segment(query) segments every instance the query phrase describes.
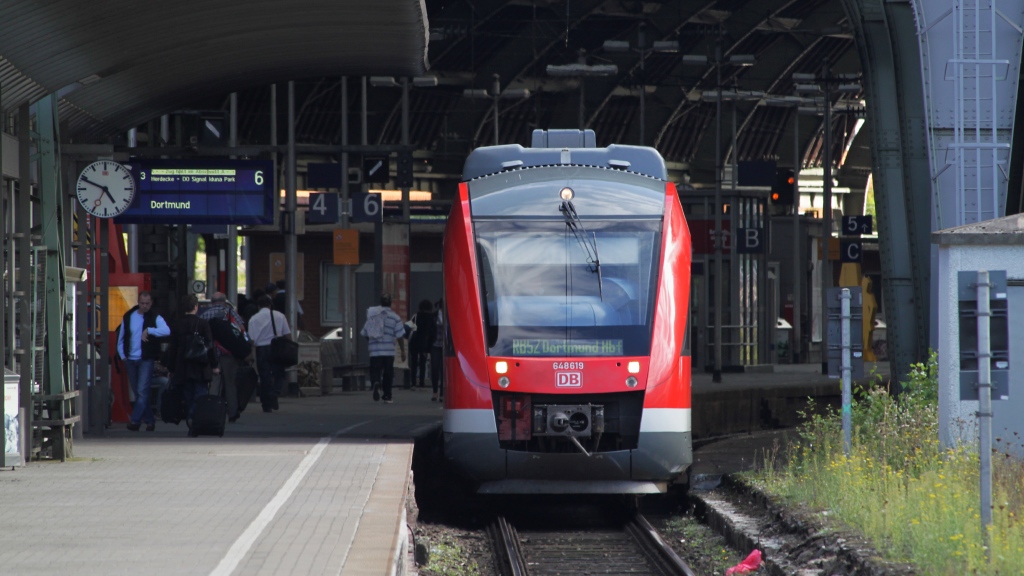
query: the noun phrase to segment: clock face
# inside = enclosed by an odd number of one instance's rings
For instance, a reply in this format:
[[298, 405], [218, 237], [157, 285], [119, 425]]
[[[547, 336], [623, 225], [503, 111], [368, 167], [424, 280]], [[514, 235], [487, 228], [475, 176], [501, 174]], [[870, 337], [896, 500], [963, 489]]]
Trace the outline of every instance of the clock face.
[[107, 160], [101, 160], [91, 164], [82, 171], [77, 181], [77, 197], [84, 208], [88, 213], [101, 218], [110, 218], [120, 215], [130, 206], [135, 196], [136, 186], [134, 178], [129, 170], [119, 163]]

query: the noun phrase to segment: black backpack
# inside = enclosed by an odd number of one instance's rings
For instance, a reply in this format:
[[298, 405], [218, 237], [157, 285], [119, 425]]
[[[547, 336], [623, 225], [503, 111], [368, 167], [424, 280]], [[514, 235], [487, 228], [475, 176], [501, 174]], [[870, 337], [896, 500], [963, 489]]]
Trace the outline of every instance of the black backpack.
[[242, 329], [225, 319], [216, 318], [208, 320], [214, 340], [230, 353], [237, 359], [243, 359], [249, 356], [251, 352], [251, 342], [247, 334]]

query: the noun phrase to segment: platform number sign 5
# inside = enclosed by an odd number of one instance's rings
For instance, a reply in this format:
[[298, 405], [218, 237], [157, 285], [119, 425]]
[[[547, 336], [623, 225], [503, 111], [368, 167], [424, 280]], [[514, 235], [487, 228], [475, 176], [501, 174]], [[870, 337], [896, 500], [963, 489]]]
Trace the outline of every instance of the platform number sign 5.
[[842, 234], [850, 236], [859, 235], [872, 234], [873, 228], [873, 217], [869, 215], [862, 216], [842, 216]]
[[311, 193], [309, 196], [309, 205], [306, 220], [308, 224], [334, 224], [338, 222], [339, 216], [339, 198], [337, 193]]
[[351, 218], [352, 222], [379, 222], [383, 220], [383, 209], [381, 195], [372, 193], [356, 193], [352, 195], [352, 213]]

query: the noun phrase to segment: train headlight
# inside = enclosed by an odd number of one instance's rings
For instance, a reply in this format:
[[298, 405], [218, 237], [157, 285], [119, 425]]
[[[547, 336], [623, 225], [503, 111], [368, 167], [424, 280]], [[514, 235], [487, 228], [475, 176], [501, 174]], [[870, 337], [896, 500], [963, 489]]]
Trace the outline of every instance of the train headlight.
[[638, 385], [638, 381], [636, 377], [634, 376], [629, 376], [626, 380], [626, 385], [630, 388], [634, 388]]
[[506, 361], [498, 361], [495, 365], [495, 370], [497, 374], [503, 374], [507, 373], [508, 369], [508, 365]]
[[627, 366], [627, 370], [629, 374], [638, 374], [640, 371], [640, 363], [637, 361], [630, 361]]
[[508, 388], [510, 384], [510, 379], [506, 376], [502, 376], [498, 381], [498, 385], [502, 388]]
[[570, 187], [565, 187], [560, 190], [560, 198], [564, 201], [571, 201], [574, 197], [574, 192]]

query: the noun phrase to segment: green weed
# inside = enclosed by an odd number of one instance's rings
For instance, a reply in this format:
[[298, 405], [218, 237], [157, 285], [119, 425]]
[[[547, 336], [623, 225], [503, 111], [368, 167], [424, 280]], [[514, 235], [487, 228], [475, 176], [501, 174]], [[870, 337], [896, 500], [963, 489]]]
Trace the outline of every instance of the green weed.
[[986, 558], [980, 526], [979, 465], [977, 450], [964, 447], [945, 449], [938, 442], [937, 396], [938, 392], [936, 354], [932, 354], [927, 363], [915, 364], [898, 402], [879, 381], [871, 386], [856, 390], [852, 415], [852, 445], [849, 457], [843, 453], [840, 413], [832, 411], [816, 416], [811, 405], [798, 442], [785, 459], [767, 458], [763, 470], [753, 473], [754, 482], [780, 497], [830, 511], [830, 515], [864, 534], [888, 559], [914, 563], [924, 574], [1019, 574], [1024, 548], [1024, 463], [996, 452], [993, 467], [993, 524], [989, 529], [991, 561]]
[[430, 551], [428, 565], [420, 569], [420, 574], [427, 576], [475, 576], [481, 573], [480, 568], [475, 560], [469, 557], [469, 553], [453, 540], [443, 536], [439, 542], [427, 542]]

